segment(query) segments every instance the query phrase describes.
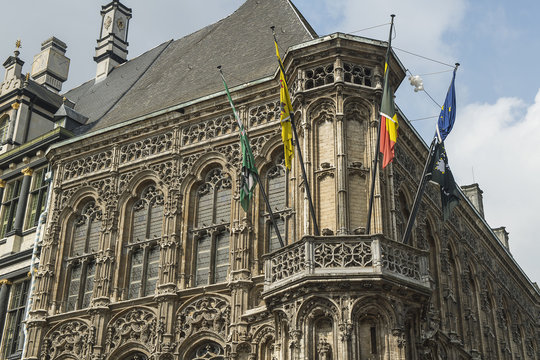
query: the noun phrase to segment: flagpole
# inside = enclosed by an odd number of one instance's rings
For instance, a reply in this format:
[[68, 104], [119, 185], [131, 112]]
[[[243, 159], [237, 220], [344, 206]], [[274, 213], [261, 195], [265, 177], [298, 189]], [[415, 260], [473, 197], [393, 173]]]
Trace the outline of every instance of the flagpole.
[[429, 164], [432, 163], [432, 159], [434, 152], [434, 150], [437, 139], [436, 135], [433, 139], [429, 149], [428, 156], [425, 163], [422, 176], [421, 181], [417, 190], [409, 218], [407, 224], [406, 229], [403, 235], [402, 242], [407, 244], [409, 239], [416, 216], [419, 207], [420, 201], [424, 193], [427, 182], [426, 180], [426, 176], [428, 172]]
[[[370, 234], [371, 217], [373, 205], [374, 197], [375, 184], [376, 176], [378, 168], [378, 162], [380, 149], [381, 125], [381, 118], [379, 114], [379, 122], [375, 152], [375, 157], [373, 161], [372, 177], [371, 182], [370, 197], [368, 209], [366, 229], [366, 234]], [[385, 65], [388, 64], [389, 59], [390, 55], [391, 43], [391, 39], [394, 22], [395, 15], [391, 13], [391, 25], [389, 34], [388, 47], [385, 60]], [[389, 65], [387, 70], [386, 68], [385, 71], [389, 71]]]
[[[432, 142], [430, 146], [428, 154], [421, 179], [415, 197], [409, 218], [407, 224], [406, 229], [403, 235], [402, 242], [407, 244], [414, 224], [420, 203], [421, 199], [423, 196], [427, 182], [428, 171], [433, 169], [428, 169], [433, 160], [435, 146], [437, 142], [440, 143], [442, 142], [441, 135], [439, 129], [438, 125]], [[454, 77], [457, 70], [460, 64], [456, 62], [454, 72]], [[452, 111], [456, 111], [453, 108]], [[453, 81], [451, 85], [452, 87]]]
[[[254, 174], [258, 183], [270, 216], [271, 221], [273, 225], [274, 230], [281, 246], [281, 248], [285, 246], [278, 227], [274, 219], [274, 215], [271, 208], [265, 189], [260, 180], [259, 174], [255, 170]], [[233, 111], [234, 116], [238, 123], [239, 129], [240, 129], [240, 133], [245, 132], [247, 137], [247, 132], [244, 128], [242, 123], [241, 123], [235, 108], [231, 99], [228, 87], [225, 81], [223, 73], [220, 65], [216, 68], [218, 68], [224, 84], [229, 102]]]
[[281, 247], [285, 246], [278, 227], [275, 221], [274, 215], [272, 211], [270, 203], [265, 190], [261, 183], [259, 175], [257, 173], [256, 177], [259, 184], [262, 196], [267, 207], [274, 230], [278, 238]]
[[[300, 164], [304, 181], [305, 191], [307, 195], [308, 199], [311, 216], [313, 221], [314, 231], [316, 236], [319, 236], [320, 234], [315, 214], [309, 183], [307, 177], [303, 159], [295, 123], [294, 118], [293, 112], [290, 112], [290, 120], [293, 133], [298, 154]], [[282, 62], [278, 58], [280, 69], [287, 85], [286, 74]], [[271, 26], [272, 31], [274, 39], [277, 45], [277, 41], [275, 33], [275, 27]]]

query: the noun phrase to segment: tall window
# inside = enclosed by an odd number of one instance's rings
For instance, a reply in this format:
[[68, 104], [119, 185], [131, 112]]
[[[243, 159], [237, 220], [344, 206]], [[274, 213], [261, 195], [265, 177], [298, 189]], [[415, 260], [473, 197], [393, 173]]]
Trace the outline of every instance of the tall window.
[[4, 339], [3, 358], [5, 359], [21, 351], [24, 340], [22, 324], [24, 319], [26, 302], [27, 301], [29, 281], [21, 281], [23, 282], [13, 283], [11, 290], [11, 295], [7, 312], [5, 335]]
[[95, 258], [96, 254], [99, 249], [99, 242], [101, 230], [101, 220], [102, 214], [100, 209], [96, 205], [93, 201], [86, 204], [80, 213], [76, 218], [73, 226], [70, 251], [67, 260], [69, 272], [69, 281], [67, 284], [67, 300], [66, 311], [85, 308], [89, 306], [92, 296], [96, 267]]
[[158, 275], [160, 248], [157, 241], [161, 239], [163, 219], [163, 193], [157, 189], [152, 184], [143, 190], [140, 197], [134, 204], [132, 213], [131, 234], [129, 242], [126, 246], [128, 251], [130, 262], [130, 269], [128, 289], [128, 298], [132, 299], [153, 294], [158, 280]]
[[9, 116], [6, 114], [0, 117], [0, 145], [5, 143], [7, 139], [8, 135], [9, 123]]
[[29, 229], [38, 225], [39, 218], [40, 214], [44, 211], [46, 205], [47, 195], [47, 191], [48, 187], [45, 181], [45, 177], [47, 172], [47, 168], [43, 168], [34, 172], [32, 176], [32, 182], [29, 201], [28, 205], [29, 204], [27, 212], [26, 229]]
[[4, 200], [2, 204], [2, 209], [1, 232], [0, 237], [5, 237], [8, 233], [12, 231], [14, 226], [15, 220], [16, 211], [19, 199], [21, 188], [22, 181], [22, 177], [7, 183], [4, 196]]
[[[292, 213], [292, 209], [287, 206], [287, 196], [288, 192], [287, 174], [284, 162], [283, 157], [280, 157], [273, 167], [268, 170], [267, 175], [267, 183], [266, 187], [270, 204], [274, 217], [274, 219], [282, 237], [285, 246], [288, 241], [288, 219]], [[270, 215], [264, 203], [264, 216], [267, 246], [266, 249], [269, 253], [280, 248], [279, 240], [276, 234], [271, 221]]]
[[205, 183], [198, 188], [196, 195], [196, 204], [195, 223], [193, 231], [195, 242], [195, 286], [217, 283], [226, 281], [229, 263], [230, 220], [231, 206], [231, 178], [220, 169], [212, 169], [206, 177]]

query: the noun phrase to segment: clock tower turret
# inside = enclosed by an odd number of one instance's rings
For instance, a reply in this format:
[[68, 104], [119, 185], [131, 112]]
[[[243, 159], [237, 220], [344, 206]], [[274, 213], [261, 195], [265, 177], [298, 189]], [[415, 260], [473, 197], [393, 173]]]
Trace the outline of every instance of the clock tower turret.
[[127, 60], [128, 48], [127, 38], [128, 34], [128, 25], [132, 15], [132, 10], [121, 4], [119, 0], [114, 0], [110, 3], [103, 6], [101, 11], [102, 21], [99, 39], [97, 41], [96, 51], [94, 59], [97, 63], [96, 81], [104, 79], [114, 67], [123, 63]]

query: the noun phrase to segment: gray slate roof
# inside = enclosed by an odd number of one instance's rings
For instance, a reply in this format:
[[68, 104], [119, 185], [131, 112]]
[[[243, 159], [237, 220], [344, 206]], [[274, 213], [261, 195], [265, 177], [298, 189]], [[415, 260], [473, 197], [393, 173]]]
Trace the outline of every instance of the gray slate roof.
[[66, 97], [75, 103], [75, 110], [89, 118], [87, 124], [81, 129], [80, 133], [104, 128], [115, 124], [221, 91], [223, 86], [216, 67], [221, 64], [229, 87], [271, 76], [277, 70], [277, 63], [271, 30], [272, 25], [276, 25], [276, 33], [283, 56], [288, 47], [313, 39], [317, 36], [313, 30], [289, 0], [248, 0], [230, 16], [176, 41], [165, 43], [134, 59], [114, 69], [106, 79], [96, 84], [92, 80], [66, 93]]
[[[75, 103], [74, 110], [88, 118], [87, 124], [98, 121], [100, 119], [117, 104], [118, 101], [126, 94], [148, 69], [156, 59], [171, 42], [171, 40], [150, 50], [134, 59], [114, 68], [107, 78], [97, 83], [93, 79], [72, 90], [68, 91], [64, 96]], [[92, 125], [86, 125], [76, 131], [79, 133], [84, 132], [92, 128]]]

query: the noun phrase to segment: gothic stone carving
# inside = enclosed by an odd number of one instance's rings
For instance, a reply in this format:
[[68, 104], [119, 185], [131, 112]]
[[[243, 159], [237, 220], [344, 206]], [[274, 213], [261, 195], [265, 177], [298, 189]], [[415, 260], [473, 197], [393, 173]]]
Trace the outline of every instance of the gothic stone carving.
[[257, 126], [275, 121], [279, 118], [280, 112], [279, 101], [271, 102], [270, 103], [249, 108], [249, 127]]
[[229, 302], [221, 297], [211, 296], [198, 299], [192, 302], [180, 311], [177, 316], [176, 331], [178, 340], [178, 344], [182, 344], [190, 335], [203, 331], [210, 331], [219, 335], [223, 338], [226, 338], [228, 326], [230, 322], [230, 316], [231, 308]]
[[182, 129], [182, 145], [188, 145], [209, 140], [227, 134], [234, 132], [238, 127], [238, 126], [232, 115], [226, 115], [224, 116], [198, 123], [188, 126]]
[[65, 164], [64, 169], [64, 180], [74, 179], [73, 178], [95, 173], [95, 172], [106, 169], [111, 167], [112, 163], [112, 158], [113, 154], [112, 150], [108, 150], [79, 159], [74, 160]]
[[128, 342], [133, 342], [141, 344], [150, 351], [154, 351], [157, 345], [156, 328], [156, 317], [154, 313], [149, 310], [140, 308], [135, 308], [115, 320], [107, 326], [107, 333], [106, 344], [110, 352], [115, 349]]
[[168, 132], [163, 134], [159, 134], [142, 140], [125, 145], [120, 148], [120, 163], [125, 163], [138, 160], [142, 158], [161, 153], [171, 150], [173, 143], [173, 132]]
[[42, 348], [41, 357], [45, 359], [54, 359], [64, 355], [70, 355], [76, 358], [85, 358], [92, 351], [91, 346], [94, 342], [93, 335], [90, 339], [91, 332], [92, 334], [96, 331], [90, 331], [90, 327], [84, 322], [80, 320], [73, 320], [61, 325], [55, 330], [47, 335], [43, 343]]

